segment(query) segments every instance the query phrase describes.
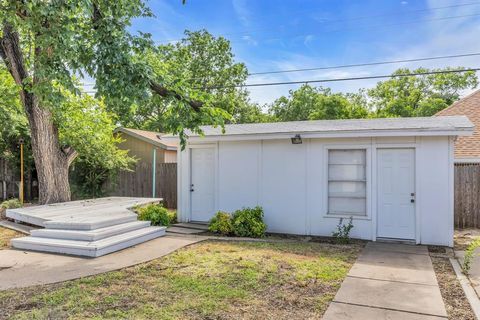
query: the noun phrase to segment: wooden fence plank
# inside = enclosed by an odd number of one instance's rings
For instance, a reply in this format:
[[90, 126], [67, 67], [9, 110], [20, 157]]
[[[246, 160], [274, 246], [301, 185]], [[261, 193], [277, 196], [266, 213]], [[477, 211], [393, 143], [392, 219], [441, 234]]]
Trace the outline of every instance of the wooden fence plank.
[[454, 175], [454, 220], [455, 228], [480, 228], [480, 164], [474, 163], [470, 164], [455, 164]]
[[169, 208], [176, 208], [177, 204], [177, 163], [161, 163], [157, 164], [156, 168], [155, 195], [153, 195], [152, 170], [152, 164], [140, 163], [132, 167], [132, 171], [121, 171], [114, 179], [107, 181], [105, 187], [109, 195], [114, 196], [150, 197], [154, 196], [164, 199], [164, 205]]

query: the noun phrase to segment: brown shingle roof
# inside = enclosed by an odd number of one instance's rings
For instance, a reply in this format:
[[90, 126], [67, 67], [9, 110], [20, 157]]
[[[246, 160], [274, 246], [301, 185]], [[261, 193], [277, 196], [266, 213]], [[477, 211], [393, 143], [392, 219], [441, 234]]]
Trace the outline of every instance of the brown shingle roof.
[[122, 132], [141, 139], [143, 140], [147, 140], [152, 143], [158, 145], [162, 145], [166, 147], [167, 149], [172, 150], [176, 150], [176, 144], [171, 141], [166, 141], [160, 138], [166, 133], [161, 133], [143, 130], [128, 128], [120, 127], [115, 130], [115, 132]]
[[446, 109], [442, 110], [435, 115], [439, 116], [466, 115], [475, 126], [473, 135], [469, 136], [459, 136], [455, 142], [455, 159], [480, 159], [480, 90], [478, 90], [454, 103]]

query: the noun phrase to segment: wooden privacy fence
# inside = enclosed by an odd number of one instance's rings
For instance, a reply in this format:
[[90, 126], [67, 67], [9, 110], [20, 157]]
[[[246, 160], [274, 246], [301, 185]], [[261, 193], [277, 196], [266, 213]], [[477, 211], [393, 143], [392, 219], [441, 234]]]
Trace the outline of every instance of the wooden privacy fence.
[[480, 163], [462, 163], [460, 164], [455, 164], [454, 175], [454, 219], [456, 228], [480, 228]]
[[[130, 171], [120, 171], [113, 181], [107, 181], [107, 187], [110, 195], [115, 196], [146, 197], [153, 197], [153, 179], [152, 164], [139, 163]], [[156, 166], [155, 197], [163, 198], [165, 206], [169, 208], [177, 208], [177, 163], [158, 163]]]

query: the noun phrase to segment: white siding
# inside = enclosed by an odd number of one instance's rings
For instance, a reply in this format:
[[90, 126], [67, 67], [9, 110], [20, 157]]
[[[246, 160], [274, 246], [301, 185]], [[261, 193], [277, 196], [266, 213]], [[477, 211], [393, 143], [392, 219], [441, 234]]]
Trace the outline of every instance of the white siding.
[[[354, 218], [354, 226], [351, 235], [356, 238], [376, 240], [376, 148], [399, 147], [415, 148], [416, 164], [416, 239], [418, 243], [428, 244], [453, 245], [453, 160], [450, 137], [413, 137], [338, 139], [304, 139], [301, 145], [292, 145], [289, 139], [254, 141], [222, 142], [213, 144], [217, 150], [216, 174], [218, 181], [216, 210], [233, 211], [242, 207], [259, 205], [263, 207], [268, 231], [285, 233], [330, 236], [339, 221], [338, 217], [327, 216], [327, 152], [329, 147], [367, 148], [367, 216]], [[190, 213], [189, 190], [190, 154], [187, 147], [179, 156], [179, 218], [188, 222]]]
[[421, 140], [421, 146], [419, 149], [417, 163], [417, 179], [420, 179], [417, 197], [420, 212], [418, 224], [419, 224], [421, 243], [440, 245], [453, 246], [453, 232], [454, 228], [453, 223], [453, 177], [450, 177], [450, 171], [453, 170], [453, 159], [450, 158], [450, 150], [448, 142], [448, 138], [423, 137]]
[[261, 141], [253, 141], [251, 142], [241, 142], [219, 143], [219, 197], [218, 201], [220, 210], [224, 210], [230, 212], [243, 207], [252, 207], [258, 205], [259, 187], [259, 158], [261, 151]]

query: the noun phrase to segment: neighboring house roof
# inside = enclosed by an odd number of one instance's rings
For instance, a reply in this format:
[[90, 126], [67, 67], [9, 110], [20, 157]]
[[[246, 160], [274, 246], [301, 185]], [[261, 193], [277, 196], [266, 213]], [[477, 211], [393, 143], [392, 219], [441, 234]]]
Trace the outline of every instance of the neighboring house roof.
[[470, 136], [458, 137], [455, 143], [455, 159], [461, 161], [466, 160], [464, 161], [480, 159], [480, 89], [471, 94], [461, 99], [445, 109], [437, 113], [436, 116], [442, 116], [463, 115], [468, 117], [476, 127], [474, 130], [473, 135]]
[[[467, 135], [473, 132], [473, 125], [465, 116], [449, 116], [444, 117], [402, 118], [365, 119], [345, 120], [330, 120], [300, 121], [267, 123], [245, 124], [233, 124], [225, 126], [225, 133], [222, 133], [222, 128], [209, 126], [202, 127], [204, 134], [204, 138], [237, 140], [248, 139], [288, 138], [295, 134], [300, 134], [306, 138], [324, 137], [397, 136], [420, 136], [449, 135]], [[197, 134], [187, 133], [190, 139], [201, 136]], [[170, 140], [177, 138], [171, 135], [167, 135], [162, 138]]]
[[171, 141], [166, 141], [161, 138], [166, 134], [155, 132], [142, 130], [120, 127], [114, 130], [115, 133], [120, 132], [131, 136], [146, 142], [157, 146], [163, 149], [170, 150], [177, 150], [177, 147], [175, 143]]

